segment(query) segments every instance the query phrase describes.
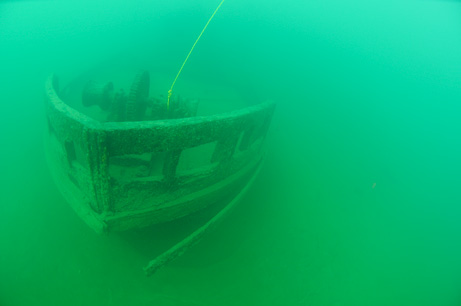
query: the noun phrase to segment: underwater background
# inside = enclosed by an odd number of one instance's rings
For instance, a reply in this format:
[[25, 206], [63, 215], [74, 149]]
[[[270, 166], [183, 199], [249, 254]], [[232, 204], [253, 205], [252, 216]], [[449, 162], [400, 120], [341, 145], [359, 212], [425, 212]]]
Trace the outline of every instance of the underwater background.
[[141, 269], [152, 257], [150, 244], [162, 243], [162, 237], [134, 233], [99, 236], [81, 221], [59, 193], [49, 173], [44, 155], [43, 136], [45, 131], [44, 82], [53, 71], [67, 81], [91, 70], [108, 69], [131, 75], [138, 69], [149, 69], [155, 90], [166, 93], [191, 46], [220, 1], [201, 0], [143, 1], [4, 1], [0, 3], [0, 66], [1, 112], [0, 131], [0, 305], [457, 305], [461, 305], [461, 7], [460, 1], [366, 1], [362, 0], [262, 1], [226, 0], [196, 46], [174, 89], [202, 99], [200, 109], [217, 110], [226, 103], [237, 108], [269, 99], [278, 104], [266, 142], [267, 153], [263, 169], [239, 207], [210, 235], [179, 259], [147, 278]]

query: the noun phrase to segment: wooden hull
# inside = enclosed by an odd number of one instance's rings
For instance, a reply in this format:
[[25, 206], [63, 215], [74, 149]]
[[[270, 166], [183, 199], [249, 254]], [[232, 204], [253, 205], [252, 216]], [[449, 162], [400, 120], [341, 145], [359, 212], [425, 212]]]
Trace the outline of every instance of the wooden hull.
[[50, 77], [46, 84], [46, 107], [48, 132], [45, 136], [49, 166], [59, 189], [67, 201], [84, 221], [97, 232], [120, 231], [171, 221], [191, 214], [216, 203], [232, 203], [233, 199], [238, 198], [255, 176], [262, 160], [262, 146], [274, 109], [274, 104], [266, 103], [226, 114], [181, 119], [133, 122], [98, 122], [68, 106], [58, 95], [54, 77]]

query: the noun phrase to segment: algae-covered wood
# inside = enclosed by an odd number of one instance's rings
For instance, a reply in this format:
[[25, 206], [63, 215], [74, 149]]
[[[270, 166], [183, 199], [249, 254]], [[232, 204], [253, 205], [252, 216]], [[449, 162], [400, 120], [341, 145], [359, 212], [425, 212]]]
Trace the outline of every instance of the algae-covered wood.
[[149, 121], [113, 122], [100, 122], [73, 109], [60, 98], [56, 78], [52, 76], [46, 82], [46, 107], [49, 131], [47, 135], [47, 149], [51, 166], [58, 185], [67, 200], [85, 221], [97, 231], [121, 230], [169, 221], [185, 216], [220, 201], [230, 201], [243, 189], [254, 173], [262, 159], [261, 147], [274, 110], [274, 103], [265, 103], [228, 113], [209, 116]]

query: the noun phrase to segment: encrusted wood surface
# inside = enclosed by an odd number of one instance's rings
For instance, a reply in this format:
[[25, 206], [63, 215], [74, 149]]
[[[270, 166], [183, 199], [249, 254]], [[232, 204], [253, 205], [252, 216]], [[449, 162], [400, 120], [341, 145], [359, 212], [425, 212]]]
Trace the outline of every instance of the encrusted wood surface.
[[[66, 197], [69, 202], [76, 202], [75, 199], [87, 199], [88, 204], [81, 207], [80, 211], [92, 210], [88, 213], [79, 213], [84, 220], [91, 214], [91, 222], [87, 221], [92, 227], [120, 230], [172, 220], [201, 209], [230, 195], [236, 195], [245, 185], [261, 160], [261, 146], [274, 110], [274, 104], [266, 103], [224, 114], [202, 117], [152, 121], [104, 123], [92, 119], [71, 108], [60, 99], [55, 89], [53, 76], [46, 83], [46, 106], [50, 141], [57, 155], [55, 159], [61, 190], [67, 190]], [[209, 153], [208, 164], [194, 169], [180, 169], [181, 161], [187, 164], [186, 151], [197, 157]], [[154, 174], [153, 166], [156, 162], [160, 164], [161, 169]], [[99, 220], [100, 226], [94, 226], [95, 220]]]

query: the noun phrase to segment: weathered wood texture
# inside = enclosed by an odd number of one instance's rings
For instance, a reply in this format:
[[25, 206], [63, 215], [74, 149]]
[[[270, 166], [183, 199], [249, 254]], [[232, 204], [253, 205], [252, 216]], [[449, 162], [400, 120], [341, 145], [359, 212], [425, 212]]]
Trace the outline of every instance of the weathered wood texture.
[[[173, 220], [203, 208], [223, 198], [237, 194], [245, 185], [261, 160], [261, 147], [274, 110], [274, 104], [266, 103], [224, 114], [180, 119], [135, 122], [103, 123], [92, 119], [78, 112], [67, 105], [60, 99], [55, 89], [56, 82], [51, 76], [46, 84], [46, 106], [49, 130], [49, 136], [55, 140], [50, 142], [55, 147], [56, 167], [60, 172], [61, 189], [73, 190], [67, 197], [82, 198], [87, 199], [86, 209], [92, 210], [86, 216], [91, 215], [92, 224], [95, 218], [101, 222], [100, 228], [119, 230]], [[205, 155], [209, 156], [204, 165], [194, 167], [197, 163], [186, 159], [188, 154], [199, 158]], [[156, 172], [152, 169], [155, 162], [161, 165], [161, 170]], [[188, 163], [193, 166], [186, 169], [177, 168], [181, 164]]]

